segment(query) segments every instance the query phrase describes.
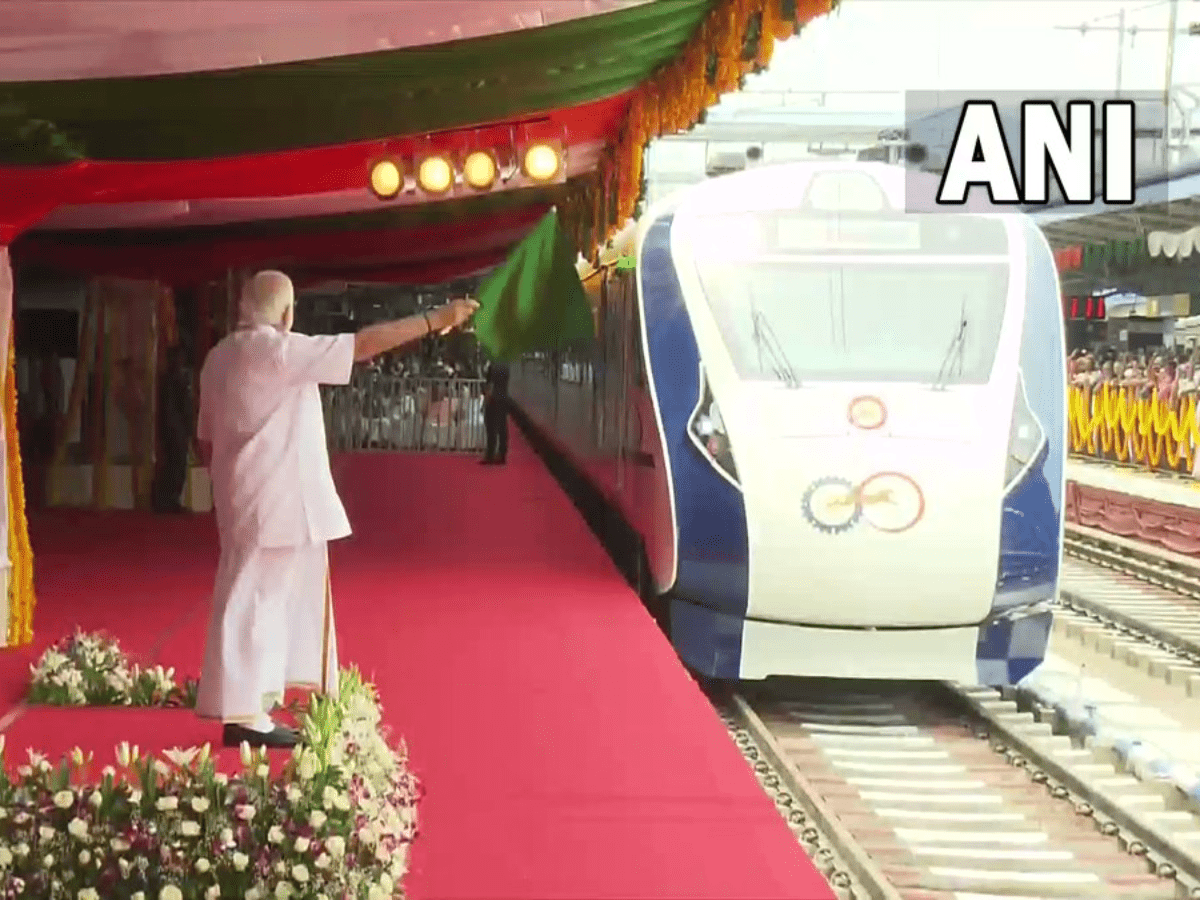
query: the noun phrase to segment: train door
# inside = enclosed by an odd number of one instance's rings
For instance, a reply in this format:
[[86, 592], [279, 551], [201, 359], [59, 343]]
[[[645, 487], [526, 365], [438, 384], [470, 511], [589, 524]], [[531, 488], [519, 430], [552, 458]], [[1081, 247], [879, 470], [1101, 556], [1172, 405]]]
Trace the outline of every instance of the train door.
[[618, 431], [616, 447], [617, 461], [616, 484], [618, 492], [624, 492], [626, 487], [630, 430], [629, 425], [629, 405], [632, 395], [633, 357], [636, 347], [633, 340], [633, 332], [636, 325], [636, 303], [632, 300], [629, 289], [631, 280], [624, 271], [619, 271], [615, 278], [614, 290], [609, 293], [615, 305], [613, 310], [619, 328], [619, 357], [621, 361], [616, 410]]
[[610, 311], [607, 300], [607, 280], [602, 278], [600, 283], [599, 300], [596, 316], [597, 354], [592, 383], [592, 446], [602, 459], [606, 453], [607, 447], [606, 424], [607, 426], [608, 371], [611, 360], [609, 334]]

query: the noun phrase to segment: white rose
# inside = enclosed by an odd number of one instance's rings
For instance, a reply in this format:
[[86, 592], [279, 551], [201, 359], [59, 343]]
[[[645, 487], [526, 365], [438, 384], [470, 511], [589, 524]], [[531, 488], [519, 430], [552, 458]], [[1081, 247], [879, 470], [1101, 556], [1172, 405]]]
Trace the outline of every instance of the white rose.
[[375, 884], [373, 884], [369, 887], [368, 894], [368, 900], [389, 900], [388, 896], [382, 888]]
[[240, 872], [245, 870], [247, 867], [249, 862], [249, 858], [246, 854], [239, 852], [232, 853], [232, 860], [235, 870]]
[[99, 894], [94, 888], [83, 888], [77, 893], [78, 900], [99, 900]]
[[209, 800], [204, 797], [193, 797], [190, 802], [190, 804], [193, 810], [198, 813], [204, 813], [209, 808], [210, 804]]
[[39, 826], [39, 835], [43, 841], [49, 841], [53, 839], [55, 835], [55, 830], [49, 826], [41, 825], [43, 826]]
[[306, 837], [301, 836], [296, 839], [294, 846], [295, 851], [299, 853], [303, 853], [307, 851], [310, 845], [310, 840]]
[[327, 821], [327, 817], [325, 813], [319, 810], [315, 810], [310, 814], [309, 821], [309, 825], [315, 829], [319, 829]]
[[328, 868], [331, 864], [331, 860], [328, 854], [322, 852], [317, 858], [314, 863], [317, 868], [323, 870]]
[[286, 900], [292, 896], [293, 892], [292, 886], [287, 882], [278, 882], [274, 891], [274, 896], [280, 900]]
[[304, 884], [309, 880], [309, 873], [307, 867], [302, 864], [297, 864], [292, 867], [291, 872], [292, 877], [297, 883]]
[[12, 864], [14, 858], [12, 852], [6, 847], [0, 845], [0, 869], [6, 868]]
[[260, 764], [256, 769], [256, 775], [261, 778], [265, 778], [269, 775], [270, 771], [268, 764]]
[[91, 858], [91, 853], [85, 849], [79, 852], [78, 859], [81, 865], [87, 865]]
[[70, 835], [75, 838], [81, 840], [87, 836], [88, 830], [87, 822], [77, 817], [71, 820], [67, 826], [67, 830]]
[[138, 891], [132, 895], [131, 900], [145, 900], [145, 896], [142, 891]]
[[55, 806], [60, 809], [66, 809], [73, 805], [75, 798], [74, 793], [69, 790], [63, 790], [54, 794], [52, 799]]
[[196, 871], [201, 874], [208, 872], [211, 867], [210, 862], [205, 858], [202, 857], [196, 860], [195, 867]]
[[221, 894], [219, 885], [212, 885], [207, 890], [205, 894], [205, 900], [219, 900]]
[[103, 801], [102, 794], [98, 791], [93, 791], [89, 798], [89, 804], [95, 808], [99, 808]]
[[164, 796], [157, 799], [155, 804], [156, 808], [161, 811], [168, 811], [178, 809], [178, 798], [174, 796]]
[[228, 846], [233, 846], [235, 842], [232, 829], [228, 828], [223, 828], [220, 834], [220, 840], [223, 845]]
[[310, 751], [305, 753], [301, 756], [298, 768], [298, 774], [301, 779], [305, 781], [309, 781], [316, 775], [318, 768], [318, 761], [315, 755]]
[[249, 821], [254, 818], [256, 811], [254, 806], [250, 805], [241, 805], [236, 808], [237, 817], [245, 821]]
[[335, 859], [340, 859], [345, 853], [345, 840], [339, 835], [334, 835], [327, 840], [326, 844], [326, 848], [330, 855]]
[[184, 820], [181, 824], [180, 828], [183, 835], [187, 837], [197, 837], [201, 832], [201, 826], [196, 822], [189, 820]]
[[284, 834], [282, 830], [279, 826], [272, 826], [268, 832], [267, 838], [270, 843], [279, 844], [284, 840]]
[[344, 794], [340, 794], [334, 799], [334, 804], [337, 809], [341, 811], [348, 811], [351, 806], [348, 796]]
[[172, 884], [168, 884], [161, 889], [159, 895], [159, 900], [183, 900], [183, 895], [180, 888]]
[[322, 795], [322, 803], [326, 809], [331, 809], [339, 796], [333, 787], [327, 785], [323, 790]]
[[262, 896], [261, 892], [257, 888], [253, 887], [246, 891], [245, 896], [245, 900], [261, 900]]

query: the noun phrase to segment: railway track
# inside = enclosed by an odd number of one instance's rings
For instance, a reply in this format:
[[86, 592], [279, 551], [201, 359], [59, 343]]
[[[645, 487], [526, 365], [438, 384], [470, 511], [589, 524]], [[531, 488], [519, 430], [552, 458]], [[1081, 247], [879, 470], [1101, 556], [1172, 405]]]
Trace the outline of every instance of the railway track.
[[1090, 529], [1069, 526], [1065, 538], [1065, 555], [1060, 590], [1060, 613], [1055, 628], [1070, 630], [1090, 622], [1149, 657], [1149, 666], [1172, 670], [1168, 673], [1188, 687], [1188, 692], [1200, 696], [1200, 567], [1193, 559]]
[[[1086, 898], [1200, 898], [1200, 807], [1171, 784], [1134, 778], [1109, 754], [1086, 747], [1063, 731], [1054, 711], [1040, 707], [1028, 693], [944, 684], [861, 684], [851, 689], [821, 681], [780, 679], [713, 697], [730, 733], [812, 859], [840, 896], [857, 900], [1082, 900]], [[1071, 528], [1067, 535], [1058, 630], [1091, 629], [1116, 657], [1124, 648], [1200, 697], [1200, 569], [1191, 560], [1087, 529]]]
[[735, 740], [818, 868], [841, 897], [857, 900], [953, 900], [1138, 898], [1144, 899], [1200, 897], [1200, 817], [1169, 805], [1171, 793], [1123, 774], [1039, 720], [1038, 710], [1023, 710], [994, 690], [939, 684], [865, 684], [850, 691], [821, 682], [782, 680], [713, 699]]

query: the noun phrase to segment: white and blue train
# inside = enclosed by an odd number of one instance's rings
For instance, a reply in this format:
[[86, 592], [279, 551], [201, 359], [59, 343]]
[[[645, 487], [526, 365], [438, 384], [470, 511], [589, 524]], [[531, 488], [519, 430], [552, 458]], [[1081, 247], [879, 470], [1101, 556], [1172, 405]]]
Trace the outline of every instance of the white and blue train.
[[906, 212], [905, 195], [919, 175], [882, 164], [802, 163], [763, 167], [706, 181], [663, 200], [615, 240], [597, 269], [580, 265], [597, 316], [597, 345], [567, 354], [526, 359], [513, 367], [512, 396], [522, 415], [634, 531], [654, 591], [668, 607], [667, 629], [680, 658], [698, 674], [715, 679], [758, 679], [779, 675], [889, 679], [946, 679], [995, 685], [1016, 683], [1044, 660], [1062, 554], [1065, 439], [1065, 352], [1058, 277], [1050, 248], [1039, 229], [1024, 214], [993, 212]]

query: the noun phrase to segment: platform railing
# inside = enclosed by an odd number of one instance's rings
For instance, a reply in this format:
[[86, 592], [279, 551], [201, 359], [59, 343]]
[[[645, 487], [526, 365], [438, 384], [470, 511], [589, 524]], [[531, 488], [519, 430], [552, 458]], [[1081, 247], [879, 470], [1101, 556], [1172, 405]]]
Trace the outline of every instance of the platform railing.
[[329, 446], [332, 451], [380, 450], [407, 451], [478, 452], [484, 448], [485, 438], [483, 423], [483, 379], [394, 376], [365, 371], [356, 373], [349, 385], [323, 388], [322, 395]]
[[1200, 446], [1200, 427], [1197, 422], [1197, 396], [1193, 392], [1173, 401], [1163, 401], [1153, 391], [1146, 397], [1134, 388], [1105, 385], [1089, 388], [1071, 385], [1068, 390], [1069, 451], [1074, 455], [1152, 470], [1188, 475], [1194, 475], [1197, 451]]

